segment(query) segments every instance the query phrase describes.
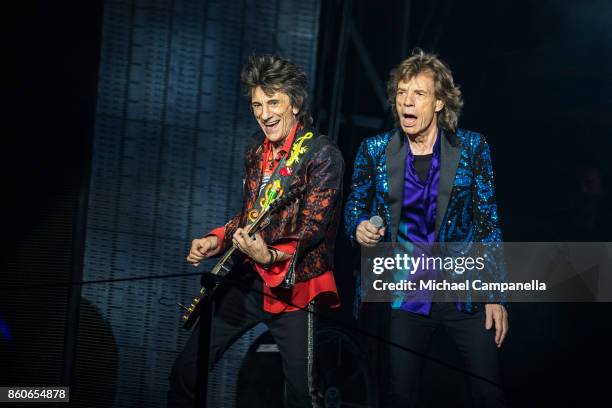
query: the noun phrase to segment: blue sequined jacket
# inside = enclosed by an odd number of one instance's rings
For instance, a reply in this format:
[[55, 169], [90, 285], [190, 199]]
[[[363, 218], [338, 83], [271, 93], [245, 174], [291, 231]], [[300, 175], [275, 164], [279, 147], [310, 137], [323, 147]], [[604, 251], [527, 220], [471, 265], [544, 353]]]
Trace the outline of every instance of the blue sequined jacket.
[[[436, 227], [436, 242], [474, 242], [501, 243], [502, 239], [494, 190], [493, 171], [489, 147], [483, 135], [471, 131], [458, 129], [456, 133], [442, 131], [440, 172], [437, 202]], [[356, 228], [360, 221], [377, 214], [385, 220], [386, 227], [384, 242], [396, 242], [403, 198], [404, 174], [406, 159], [406, 139], [402, 132], [395, 129], [388, 132], [365, 139], [358, 150], [355, 160], [350, 194], [345, 207], [344, 220], [345, 232], [353, 242]], [[501, 261], [501, 256], [494, 253], [488, 270], [496, 281], [505, 281], [505, 269]]]

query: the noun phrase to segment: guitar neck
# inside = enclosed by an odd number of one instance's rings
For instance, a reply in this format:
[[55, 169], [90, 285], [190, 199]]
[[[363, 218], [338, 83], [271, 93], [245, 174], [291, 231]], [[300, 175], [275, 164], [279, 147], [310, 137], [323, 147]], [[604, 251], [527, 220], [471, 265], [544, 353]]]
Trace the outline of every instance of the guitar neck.
[[[224, 276], [233, 268], [233, 258], [236, 253], [237, 248], [235, 246], [231, 246], [226, 252], [218, 262], [213, 268], [211, 272], [212, 273], [217, 275]], [[249, 225], [245, 228], [248, 235], [250, 237], [256, 232], [258, 231], [265, 217], [265, 214], [261, 214], [263, 215], [259, 217], [253, 223]]]

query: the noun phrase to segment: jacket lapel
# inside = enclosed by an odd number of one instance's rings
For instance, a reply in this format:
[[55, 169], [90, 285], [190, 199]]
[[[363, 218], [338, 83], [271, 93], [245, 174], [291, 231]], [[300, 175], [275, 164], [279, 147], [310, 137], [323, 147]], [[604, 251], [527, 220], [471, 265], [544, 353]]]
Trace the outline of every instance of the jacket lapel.
[[441, 225], [444, 220], [452, 190], [460, 156], [460, 152], [461, 146], [456, 135], [442, 131], [440, 167], [439, 183], [437, 201], [435, 232], [435, 236], [438, 237]]
[[263, 145], [261, 144], [253, 148], [247, 158], [246, 162], [247, 173], [245, 183], [249, 184], [245, 188], [245, 193], [248, 191], [251, 195], [248, 197], [249, 207], [257, 207], [256, 204], [257, 199], [262, 180], [263, 152]]
[[396, 241], [397, 234], [401, 212], [403, 197], [403, 191], [406, 156], [406, 151], [405, 138], [397, 129], [392, 136], [385, 150], [389, 190], [388, 192], [390, 211], [392, 242]]

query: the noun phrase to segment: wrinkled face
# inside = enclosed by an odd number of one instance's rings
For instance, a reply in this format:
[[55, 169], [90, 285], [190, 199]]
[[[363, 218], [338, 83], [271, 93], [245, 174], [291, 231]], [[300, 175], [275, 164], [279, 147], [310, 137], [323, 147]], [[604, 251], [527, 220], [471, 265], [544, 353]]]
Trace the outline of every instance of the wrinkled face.
[[440, 100], [436, 99], [435, 94], [434, 78], [432, 73], [425, 72], [408, 79], [405, 78], [398, 83], [398, 87], [396, 95], [396, 110], [400, 125], [403, 131], [408, 135], [416, 135], [425, 134], [430, 130], [436, 128], [437, 124], [437, 114], [444, 108], [444, 103]]
[[298, 108], [292, 106], [288, 95], [282, 92], [274, 92], [273, 94], [267, 95], [261, 87], [257, 87], [251, 91], [251, 104], [252, 110], [255, 117], [265, 134], [266, 138], [273, 143], [282, 143], [290, 133], [297, 120]]

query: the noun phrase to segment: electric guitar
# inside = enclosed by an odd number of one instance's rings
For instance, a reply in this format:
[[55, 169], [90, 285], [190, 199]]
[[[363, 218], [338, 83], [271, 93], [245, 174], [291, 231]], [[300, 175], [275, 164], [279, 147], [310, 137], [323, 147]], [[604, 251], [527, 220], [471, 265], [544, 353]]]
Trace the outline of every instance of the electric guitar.
[[[225, 253], [210, 272], [205, 273], [203, 279], [204, 283], [199, 292], [193, 300], [189, 307], [179, 304], [185, 311], [182, 317], [183, 326], [186, 330], [190, 330], [199, 318], [201, 314], [203, 303], [212, 301], [215, 292], [220, 284], [220, 279], [226, 276], [233, 268], [237, 261], [241, 259], [243, 254], [233, 245]], [[305, 186], [298, 186], [293, 188], [273, 201], [269, 206], [258, 215], [254, 222], [246, 227], [246, 231], [250, 237], [259, 231], [263, 229], [269, 224], [270, 216], [284, 207], [302, 196], [305, 190]]]

